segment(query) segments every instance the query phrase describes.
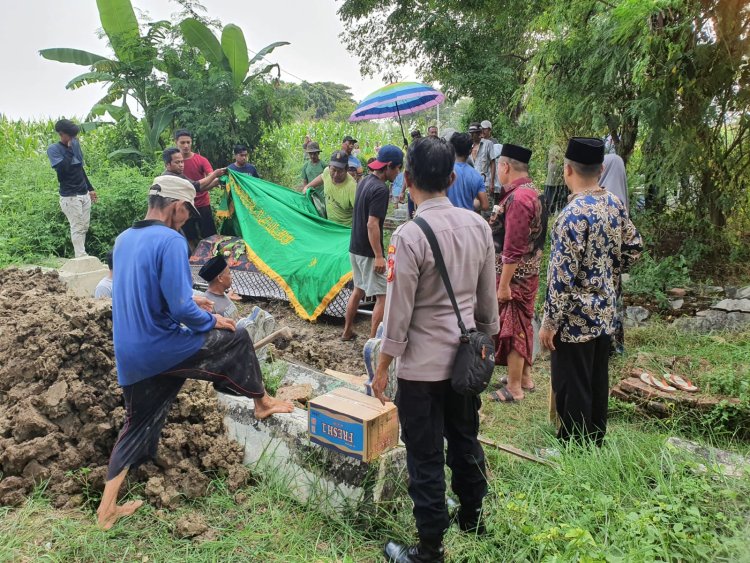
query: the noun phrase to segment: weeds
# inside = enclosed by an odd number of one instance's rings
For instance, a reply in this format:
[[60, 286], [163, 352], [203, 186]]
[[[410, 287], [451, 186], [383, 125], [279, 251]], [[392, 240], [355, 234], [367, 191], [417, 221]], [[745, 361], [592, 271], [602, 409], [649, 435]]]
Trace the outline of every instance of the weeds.
[[[489, 535], [480, 539], [460, 533], [452, 526], [445, 539], [450, 560], [475, 561], [748, 561], [750, 479], [729, 479], [717, 473], [697, 471], [699, 460], [663, 447], [667, 435], [701, 436], [710, 444], [747, 451], [748, 447], [731, 428], [747, 428], [750, 409], [750, 333], [699, 336], [681, 333], [660, 323], [627, 332], [628, 357], [613, 362], [612, 375], [622, 372], [640, 352], [661, 367], [676, 357], [682, 374], [696, 381], [705, 391], [739, 397], [740, 403], [722, 403], [700, 419], [643, 420], [629, 403], [612, 400], [610, 431], [604, 449], [572, 448], [563, 451], [554, 468], [529, 464], [489, 449], [487, 453], [490, 490], [485, 506]], [[107, 533], [93, 525], [98, 492], [87, 488], [81, 511], [55, 511], [48, 505], [42, 484], [21, 508], [0, 507], [0, 561], [32, 560], [73, 561], [133, 560], [138, 561], [376, 561], [385, 539], [415, 540], [410, 501], [402, 497], [371, 513], [332, 515], [291, 495], [282, 475], [262, 474], [254, 485], [232, 496], [218, 481], [209, 496], [172, 512], [146, 507]], [[43, 153], [51, 138], [51, 123], [10, 123], [0, 116], [0, 265], [64, 255], [70, 252], [66, 221], [59, 209], [55, 177]], [[159, 165], [141, 170], [109, 164], [104, 157], [110, 133], [94, 133], [82, 139], [100, 201], [93, 209], [88, 250], [102, 256], [122, 230], [144, 214], [148, 184]], [[287, 125], [265, 135], [257, 163], [264, 174], [293, 186], [302, 163], [301, 142], [307, 132], [321, 144], [326, 158], [348, 132], [359, 139], [364, 158], [373, 154], [375, 141], [398, 143], [400, 134], [391, 127], [322, 123]], [[546, 419], [546, 389], [550, 386], [541, 362], [535, 368], [538, 390], [516, 405], [488, 404], [483, 408], [482, 434], [526, 448], [557, 445]], [[648, 256], [633, 271], [630, 292], [661, 295], [670, 287], [687, 284], [691, 257], [677, 256], [659, 262]], [[175, 532], [178, 519], [193, 512], [202, 516], [212, 533], [193, 540], [180, 539]], [[283, 376], [281, 363], [263, 364], [264, 379], [270, 391], [277, 387]], [[130, 488], [128, 496], [139, 496], [143, 485]], [[87, 484], [87, 467], [75, 472]]]
[[279, 184], [289, 187], [300, 186], [300, 174], [304, 162], [302, 146], [305, 135], [309, 134], [313, 141], [318, 142], [321, 148], [321, 159], [327, 161], [334, 151], [340, 149], [342, 140], [346, 134], [357, 138], [361, 151], [359, 158], [364, 166], [368, 158], [375, 156], [375, 145], [392, 143], [400, 147], [402, 144], [400, 132], [393, 123], [362, 123], [352, 124], [344, 122], [322, 121], [284, 124], [265, 133], [259, 146], [254, 153], [255, 163], [261, 176]]
[[678, 287], [685, 287], [691, 284], [688, 263], [682, 255], [672, 256], [656, 260], [646, 251], [630, 270], [630, 281], [623, 284], [624, 291], [632, 295], [641, 295], [655, 298], [661, 305], [666, 306], [668, 301], [667, 296], [667, 289]]
[[[528, 464], [489, 450], [490, 490], [484, 506], [489, 535], [479, 538], [461, 533], [452, 525], [445, 538], [449, 560], [472, 561], [740, 561], [746, 554], [748, 479], [728, 479], [715, 472], [701, 473], [696, 470], [699, 461], [684, 453], [664, 448], [664, 436], [650, 429], [627, 424], [613, 428], [604, 449], [573, 447], [563, 451], [554, 468]], [[146, 507], [108, 533], [95, 529], [93, 510], [62, 514], [52, 511], [42, 496], [35, 496], [21, 509], [0, 512], [0, 553], [8, 559], [48, 557], [53, 560], [109, 560], [113, 557], [128, 560], [174, 561], [375, 561], [386, 538], [413, 541], [415, 536], [409, 501], [404, 497], [385, 506], [376, 514], [329, 514], [291, 496], [280, 474], [267, 474], [253, 486], [232, 495], [218, 482], [210, 496], [172, 512]], [[198, 514], [208, 524], [210, 534], [192, 540], [180, 539], [175, 532], [177, 520], [189, 514]]]
[[[56, 178], [45, 157], [39, 155], [24, 160], [0, 161], [0, 266], [12, 263], [27, 263], [37, 261], [48, 256], [72, 256], [68, 222], [60, 210]], [[90, 254], [103, 257], [112, 246], [116, 236], [145, 214], [147, 199], [146, 194], [151, 182], [136, 169], [117, 166], [103, 170], [99, 169], [92, 170], [89, 176], [99, 196], [99, 201], [92, 206], [91, 223], [86, 242], [87, 250]]]

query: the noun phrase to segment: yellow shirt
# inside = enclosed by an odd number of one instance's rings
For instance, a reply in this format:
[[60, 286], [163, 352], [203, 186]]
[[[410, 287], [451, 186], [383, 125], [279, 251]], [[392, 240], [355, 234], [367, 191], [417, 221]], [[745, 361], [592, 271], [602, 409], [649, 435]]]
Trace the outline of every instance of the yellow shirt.
[[351, 227], [357, 183], [347, 172], [345, 181], [339, 184], [335, 184], [332, 179], [330, 173], [330, 169], [327, 167], [322, 174], [327, 216], [329, 220], [345, 226]]

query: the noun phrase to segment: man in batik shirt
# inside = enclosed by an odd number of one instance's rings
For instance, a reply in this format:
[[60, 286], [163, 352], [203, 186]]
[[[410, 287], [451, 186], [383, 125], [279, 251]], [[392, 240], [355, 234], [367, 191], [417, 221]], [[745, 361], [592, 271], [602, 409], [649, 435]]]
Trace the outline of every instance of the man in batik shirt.
[[572, 138], [569, 142], [564, 161], [564, 180], [571, 192], [570, 201], [558, 217], [553, 228], [551, 253], [548, 271], [548, 288], [540, 337], [542, 344], [551, 350], [552, 387], [556, 395], [555, 401], [561, 424], [557, 434], [560, 440], [590, 440], [600, 447], [606, 431], [608, 398], [608, 367], [610, 344], [615, 314], [617, 281], [622, 273], [639, 255], [642, 249], [642, 241], [621, 201], [598, 185], [604, 158], [604, 142], [594, 138]]
[[526, 392], [535, 389], [532, 377], [533, 333], [532, 321], [538, 285], [543, 243], [546, 235], [546, 210], [539, 198], [538, 190], [529, 176], [529, 162], [533, 151], [523, 147], [505, 143], [499, 156], [498, 173], [502, 188], [498, 208], [491, 218], [496, 255], [497, 290], [500, 324], [500, 332], [496, 338], [495, 364], [508, 366], [507, 385], [491, 395], [491, 399], [503, 402], [511, 402], [523, 399]]

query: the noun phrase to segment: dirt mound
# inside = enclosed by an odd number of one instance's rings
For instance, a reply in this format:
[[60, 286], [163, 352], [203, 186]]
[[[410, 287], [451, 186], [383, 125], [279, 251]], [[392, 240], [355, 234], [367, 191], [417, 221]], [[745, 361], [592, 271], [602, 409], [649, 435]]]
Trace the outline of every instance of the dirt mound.
[[242, 311], [249, 310], [252, 304], [256, 304], [273, 315], [276, 320], [276, 326], [289, 326], [295, 335], [292, 341], [284, 350], [275, 349], [274, 357], [302, 364], [323, 371], [328, 368], [356, 375], [366, 374], [363, 358], [363, 347], [369, 337], [370, 327], [370, 317], [359, 315], [355, 321], [355, 331], [360, 336], [354, 341], [344, 342], [340, 340], [344, 320], [325, 317], [320, 317], [316, 323], [311, 323], [298, 317], [287, 303], [257, 300], [240, 306]]
[[[125, 417], [120, 388], [117, 383], [111, 335], [111, 305], [107, 302], [70, 296], [55, 272], [0, 270], [0, 447], [0, 505], [17, 505], [39, 483], [48, 481], [46, 491], [56, 507], [70, 507], [83, 504], [89, 491], [99, 492], [103, 488], [109, 454]], [[242, 447], [224, 437], [222, 418], [208, 384], [192, 381], [184, 387], [171, 411], [161, 439], [156, 462], [146, 464], [133, 473], [130, 479], [145, 482], [145, 493], [149, 501], [158, 506], [173, 506], [183, 497], [194, 498], [205, 494], [212, 473], [227, 476], [230, 488], [239, 487], [247, 481], [248, 473], [242, 462]]]

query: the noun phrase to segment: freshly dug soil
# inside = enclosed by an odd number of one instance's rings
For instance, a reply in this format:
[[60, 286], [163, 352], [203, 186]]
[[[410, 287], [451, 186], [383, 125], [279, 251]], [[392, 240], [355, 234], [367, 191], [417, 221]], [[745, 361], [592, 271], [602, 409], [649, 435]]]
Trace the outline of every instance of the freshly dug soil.
[[294, 337], [289, 345], [281, 349], [277, 349], [272, 353], [275, 357], [323, 371], [327, 368], [358, 376], [366, 373], [363, 357], [363, 348], [369, 337], [371, 322], [371, 317], [359, 314], [355, 320], [354, 330], [358, 337], [355, 341], [344, 342], [340, 340], [343, 327], [343, 319], [321, 316], [314, 323], [301, 319], [288, 303], [280, 301], [258, 300], [246, 300], [239, 305], [241, 312], [249, 311], [255, 304], [274, 315], [277, 329], [286, 325], [292, 330]]
[[[44, 273], [40, 270], [24, 271], [11, 268], [0, 271], [0, 505], [19, 505], [37, 484], [48, 481], [46, 492], [56, 507], [76, 507], [103, 488], [109, 454], [126, 416], [117, 382], [112, 342], [111, 304], [107, 301], [70, 296], [56, 273]], [[241, 447], [224, 436], [222, 417], [209, 384], [190, 380], [183, 388], [171, 411], [161, 439], [156, 462], [146, 464], [129, 475], [132, 481], [145, 482], [145, 496], [155, 506], [174, 506], [183, 498], [195, 498], [205, 494], [212, 474], [226, 476], [229, 488], [237, 489], [248, 481], [249, 473], [242, 464], [243, 452]]]

